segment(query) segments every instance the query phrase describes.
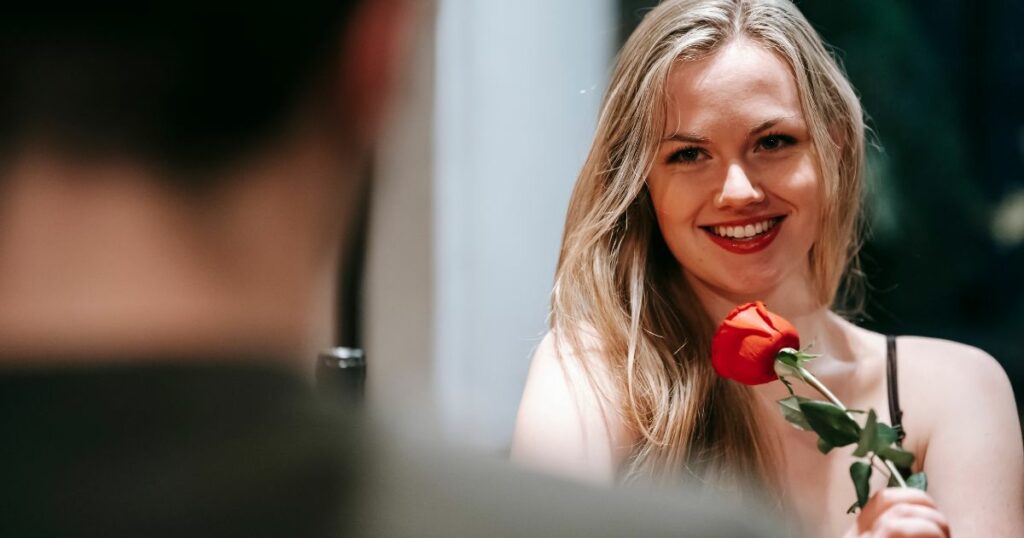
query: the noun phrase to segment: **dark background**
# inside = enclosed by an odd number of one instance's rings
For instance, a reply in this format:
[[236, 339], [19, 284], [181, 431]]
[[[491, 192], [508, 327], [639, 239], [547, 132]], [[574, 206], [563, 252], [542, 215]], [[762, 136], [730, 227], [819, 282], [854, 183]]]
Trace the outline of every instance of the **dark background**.
[[[857, 322], [882, 333], [934, 336], [963, 342], [985, 349], [998, 359], [1009, 375], [1021, 410], [1024, 385], [1024, 151], [1024, 42], [1020, 25], [1024, 18], [1024, 2], [1013, 0], [804, 0], [796, 3], [828, 43], [835, 48], [861, 98], [877, 147], [870, 150], [867, 210], [869, 234], [861, 257], [870, 287], [865, 315]], [[655, 0], [620, 0], [620, 38], [623, 42]]]

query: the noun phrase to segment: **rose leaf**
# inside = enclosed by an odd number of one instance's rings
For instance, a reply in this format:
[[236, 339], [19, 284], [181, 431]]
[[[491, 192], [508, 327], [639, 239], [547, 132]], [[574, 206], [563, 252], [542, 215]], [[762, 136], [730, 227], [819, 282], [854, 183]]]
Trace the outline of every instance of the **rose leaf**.
[[857, 447], [853, 454], [856, 457], [863, 457], [875, 449], [878, 432], [878, 428], [877, 417], [873, 409], [869, 411], [867, 419], [860, 436]]
[[861, 436], [861, 427], [841, 409], [831, 403], [813, 400], [799, 401], [800, 408], [813, 430], [830, 445], [834, 447], [844, 446], [858, 442]]
[[881, 457], [891, 461], [898, 467], [910, 467], [913, 463], [915, 458], [913, 454], [900, 448], [893, 446], [886, 446], [881, 449], [876, 451], [876, 454]]
[[927, 491], [927, 477], [924, 471], [916, 473], [907, 478], [906, 482], [909, 487], [918, 489], [922, 491]]
[[870, 485], [869, 481], [872, 471], [872, 467], [868, 463], [861, 461], [855, 461], [850, 468], [850, 475], [853, 481], [855, 487], [857, 498], [857, 506], [861, 508], [867, 503], [870, 492]]
[[787, 398], [779, 400], [778, 403], [785, 419], [797, 428], [806, 431], [812, 431], [813, 429], [807, 420], [800, 408], [800, 400], [806, 400], [806, 398], [794, 395]]
[[878, 423], [877, 429], [876, 444], [874, 449], [876, 452], [881, 449], [889, 446], [896, 442], [898, 435], [896, 430], [890, 426], [884, 423]]

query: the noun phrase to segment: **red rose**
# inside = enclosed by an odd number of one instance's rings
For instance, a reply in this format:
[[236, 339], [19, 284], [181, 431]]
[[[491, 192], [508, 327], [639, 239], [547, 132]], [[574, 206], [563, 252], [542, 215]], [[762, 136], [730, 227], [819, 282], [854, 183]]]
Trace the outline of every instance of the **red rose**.
[[774, 365], [777, 354], [783, 348], [799, 349], [800, 342], [798, 332], [787, 320], [767, 310], [763, 303], [758, 301], [739, 306], [732, 311], [721, 324], [712, 340], [712, 365], [720, 376], [749, 385], [756, 385], [778, 380]]

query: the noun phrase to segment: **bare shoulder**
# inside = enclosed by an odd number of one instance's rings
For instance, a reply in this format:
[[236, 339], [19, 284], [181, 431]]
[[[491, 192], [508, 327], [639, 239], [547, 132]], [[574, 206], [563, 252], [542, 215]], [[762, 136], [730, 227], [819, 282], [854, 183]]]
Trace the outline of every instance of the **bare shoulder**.
[[913, 428], [920, 428], [922, 467], [928, 473], [929, 492], [947, 517], [954, 535], [973, 536], [1014, 536], [1024, 524], [1024, 511], [1019, 510], [1024, 502], [1024, 455], [1019, 417], [1010, 383], [1005, 371], [991, 355], [975, 347], [940, 339], [902, 336], [899, 340], [899, 386], [909, 428], [908, 441], [915, 433]]
[[603, 359], [597, 339], [592, 335], [579, 336], [578, 347], [573, 346], [569, 340], [553, 331], [549, 331], [543, 338], [534, 352], [527, 380], [527, 391], [551, 391], [559, 393], [567, 390], [567, 396], [571, 395], [577, 405], [614, 406], [619, 403], [614, 391], [615, 384], [605, 360]]
[[621, 402], [617, 394], [615, 381], [602, 357], [595, 337], [584, 335], [579, 340], [580, 348], [573, 347], [553, 331], [544, 336], [534, 353], [517, 417], [512, 449], [512, 459], [535, 468], [592, 482], [612, 483], [622, 461], [630, 452], [634, 439], [621, 415]]
[[1007, 375], [996, 359], [986, 352], [976, 347], [948, 340], [925, 337], [907, 336], [898, 338], [898, 351], [901, 387], [914, 388], [937, 393], [945, 399], [955, 395], [983, 394], [990, 395], [1000, 394], [1012, 398], [1012, 389]]
[[579, 347], [574, 347], [566, 335], [562, 335], [552, 330], [547, 332], [535, 350], [531, 364], [531, 370], [538, 370], [544, 372], [551, 370], [559, 372], [575, 383], [596, 381], [603, 385], [611, 385], [612, 380], [602, 353], [599, 341], [596, 335], [589, 333], [582, 333], [577, 335]]
[[1020, 444], [1019, 417], [1012, 388], [1007, 375], [996, 359], [986, 352], [975, 347], [947, 340], [923, 337], [900, 337], [898, 341], [899, 373], [899, 390], [909, 435], [919, 434], [928, 458], [933, 460], [941, 455], [945, 459], [952, 451], [945, 451], [942, 447], [963, 446], [971, 440], [980, 442], [984, 440], [993, 447], [1004, 445], [1009, 449]]

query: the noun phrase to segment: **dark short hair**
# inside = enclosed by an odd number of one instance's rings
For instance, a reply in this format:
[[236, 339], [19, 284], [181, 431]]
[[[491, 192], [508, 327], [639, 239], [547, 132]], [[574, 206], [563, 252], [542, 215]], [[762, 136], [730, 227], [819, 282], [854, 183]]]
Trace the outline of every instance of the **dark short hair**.
[[[63, 151], [85, 155], [125, 154], [173, 169], [200, 169], [219, 166], [278, 134], [301, 97], [326, 70], [327, 61], [340, 51], [342, 33], [356, 0], [336, 0], [297, 2], [252, 2], [229, 8], [211, 0], [206, 5], [188, 0], [157, 0], [115, 9], [90, 6], [90, 2], [57, 2], [61, 6], [6, 8], [0, 16], [0, 152], [7, 154], [28, 141], [41, 141]], [[201, 181], [182, 173], [174, 182]]]

